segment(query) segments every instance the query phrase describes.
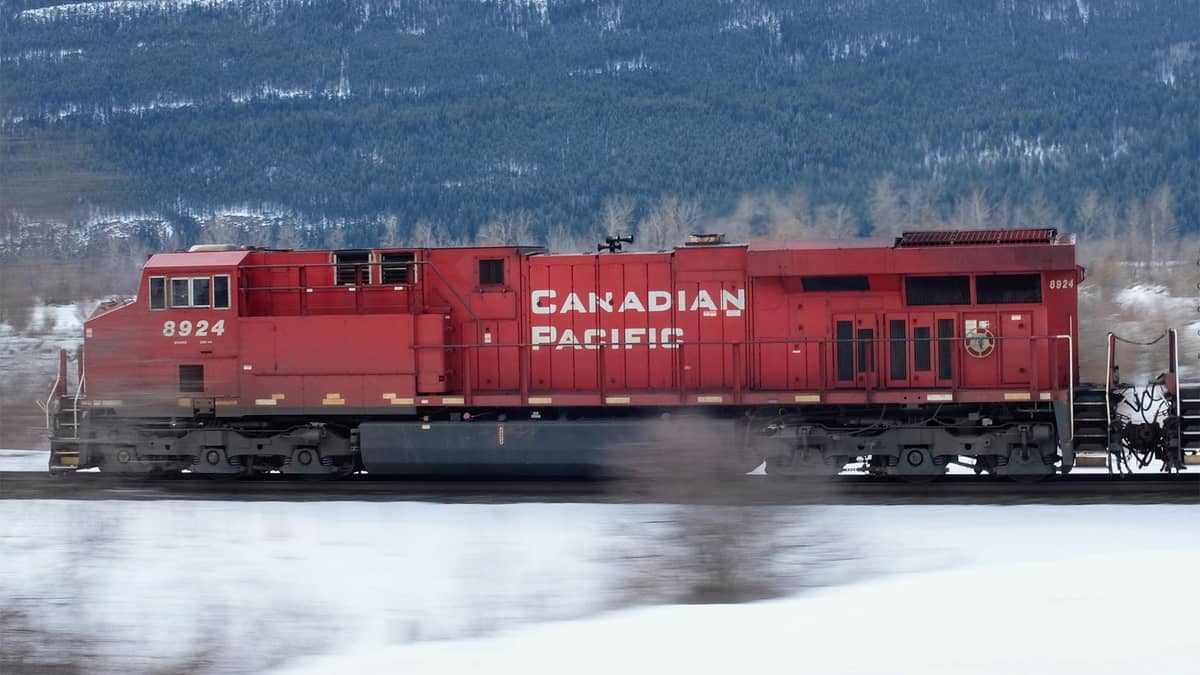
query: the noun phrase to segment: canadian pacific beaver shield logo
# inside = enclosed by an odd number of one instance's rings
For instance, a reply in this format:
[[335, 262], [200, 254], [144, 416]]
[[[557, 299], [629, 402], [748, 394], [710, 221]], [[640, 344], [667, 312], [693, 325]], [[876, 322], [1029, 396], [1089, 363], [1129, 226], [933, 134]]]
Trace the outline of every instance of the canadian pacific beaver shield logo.
[[995, 339], [993, 334], [990, 330], [990, 322], [985, 320], [980, 321], [974, 320], [965, 320], [964, 345], [969, 355], [978, 358], [984, 358], [991, 354], [995, 346]]

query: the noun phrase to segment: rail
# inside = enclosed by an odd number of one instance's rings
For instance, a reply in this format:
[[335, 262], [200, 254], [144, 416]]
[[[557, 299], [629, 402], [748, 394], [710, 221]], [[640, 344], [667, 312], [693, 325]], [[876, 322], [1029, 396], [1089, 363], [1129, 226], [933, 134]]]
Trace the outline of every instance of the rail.
[[[389, 294], [415, 288], [421, 299], [416, 305], [422, 309], [426, 308], [425, 287], [419, 274], [412, 279], [401, 282], [387, 283], [382, 282], [384, 268], [389, 264], [377, 261], [368, 263], [291, 263], [243, 266], [241, 281], [248, 279], [247, 273], [262, 270], [294, 270], [296, 274], [296, 284], [255, 286], [239, 282], [239, 292], [242, 307], [246, 308], [247, 315], [256, 316], [261, 315], [253, 311], [256, 305], [250, 302], [251, 294], [295, 293], [298, 314], [307, 315], [314, 309], [308, 295], [338, 292], [353, 293], [355, 300], [342, 306], [323, 306], [314, 308], [326, 313], [361, 313], [369, 309], [379, 309], [364, 307], [363, 294]], [[470, 304], [431, 260], [412, 260], [402, 263], [407, 267], [428, 269], [441, 283], [439, 290], [444, 289], [478, 326], [479, 318]], [[353, 268], [356, 280], [365, 269], [368, 283], [329, 283], [311, 284], [305, 283], [309, 269], [332, 269], [335, 281], [338, 269]], [[262, 315], [279, 315], [274, 306]], [[411, 300], [399, 308], [408, 310], [414, 308]], [[372, 276], [372, 267], [377, 274]], [[372, 277], [380, 281], [371, 282]]]

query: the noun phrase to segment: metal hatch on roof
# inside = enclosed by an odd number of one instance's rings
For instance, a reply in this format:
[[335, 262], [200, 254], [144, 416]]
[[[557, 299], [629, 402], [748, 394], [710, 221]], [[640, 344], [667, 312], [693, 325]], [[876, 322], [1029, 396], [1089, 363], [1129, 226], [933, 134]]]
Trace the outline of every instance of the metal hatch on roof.
[[685, 246], [709, 246], [725, 244], [726, 240], [724, 233], [690, 233], [685, 242]]
[[1058, 234], [1056, 228], [1031, 228], [1027, 229], [923, 231], [904, 232], [896, 239], [895, 248], [969, 245], [1024, 244], [1043, 244], [1054, 243]]

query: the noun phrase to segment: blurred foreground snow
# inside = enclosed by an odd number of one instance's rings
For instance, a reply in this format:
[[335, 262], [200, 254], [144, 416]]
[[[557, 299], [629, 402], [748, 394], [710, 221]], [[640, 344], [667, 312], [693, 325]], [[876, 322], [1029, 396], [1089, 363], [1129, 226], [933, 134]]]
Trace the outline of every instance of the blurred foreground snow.
[[[44, 473], [48, 471], [49, 457], [49, 452], [45, 450], [19, 449], [0, 449], [0, 472], [39, 472]], [[3, 498], [3, 493], [0, 489], [0, 498]]]
[[941, 672], [1067, 672], [1086, 661], [1094, 672], [1128, 663], [1094, 644], [1116, 625], [1155, 625], [1154, 638], [1136, 649], [1144, 673], [1181, 671], [1196, 662], [1183, 660], [1183, 621], [1170, 618], [1200, 608], [1196, 588], [1180, 572], [1200, 565], [1200, 508], [1179, 506], [999, 507], [781, 507], [772, 516], [841, 535], [848, 556], [824, 564], [818, 583], [841, 585], [787, 599], [736, 606], [671, 606], [600, 614], [618, 607], [630, 546], [653, 547], [646, 534], [672, 507], [574, 504], [466, 505], [421, 503], [328, 503], [0, 501], [0, 673], [35, 663], [81, 667], [88, 672], [243, 672], [282, 665], [290, 672], [504, 672], [710, 671], [769, 666], [778, 671], [938, 672], [934, 664], [949, 664]]
[[[823, 675], [875, 673], [937, 675], [1039, 673], [1102, 675], [1196, 673], [1197, 644], [1185, 636], [1200, 604], [1200, 588], [1196, 584], [1160, 582], [1122, 588], [1121, 582], [1145, 578], [1153, 569], [1190, 570], [1200, 565], [1200, 550], [1094, 555], [1060, 560], [992, 565], [893, 577], [821, 590], [792, 599], [737, 605], [668, 606], [615, 613], [597, 618], [520, 628], [489, 638], [388, 647], [375, 652], [311, 659], [277, 671], [278, 675], [515, 672], [524, 675], [663, 673], [819, 673]], [[1109, 642], [1109, 629], [1146, 622], [1159, 626], [1158, 640]]]

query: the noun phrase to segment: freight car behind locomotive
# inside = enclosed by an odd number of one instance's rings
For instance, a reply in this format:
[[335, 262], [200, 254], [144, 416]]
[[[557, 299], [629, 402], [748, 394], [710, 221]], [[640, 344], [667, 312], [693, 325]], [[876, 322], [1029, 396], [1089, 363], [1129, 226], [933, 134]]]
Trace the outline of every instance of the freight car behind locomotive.
[[1077, 287], [1083, 278], [1071, 237], [1041, 229], [979, 232], [914, 232], [889, 241], [725, 244], [719, 236], [695, 236], [686, 246], [655, 252], [549, 255], [542, 248], [517, 246], [300, 251], [207, 246], [149, 257], [136, 299], [103, 307], [87, 321], [77, 389], [68, 393], [65, 364], [51, 397], [52, 471], [94, 467], [116, 472], [193, 472], [232, 476], [272, 471], [318, 475], [468, 473], [486, 471], [559, 472], [659, 459], [680, 466], [704, 461], [741, 472], [765, 462], [769, 474], [835, 473], [852, 461], [874, 474], [929, 477], [957, 461], [991, 473], [1038, 477], [1073, 468], [1076, 449], [1106, 453], [1106, 438], [1089, 446], [1073, 405], [1078, 384]]

